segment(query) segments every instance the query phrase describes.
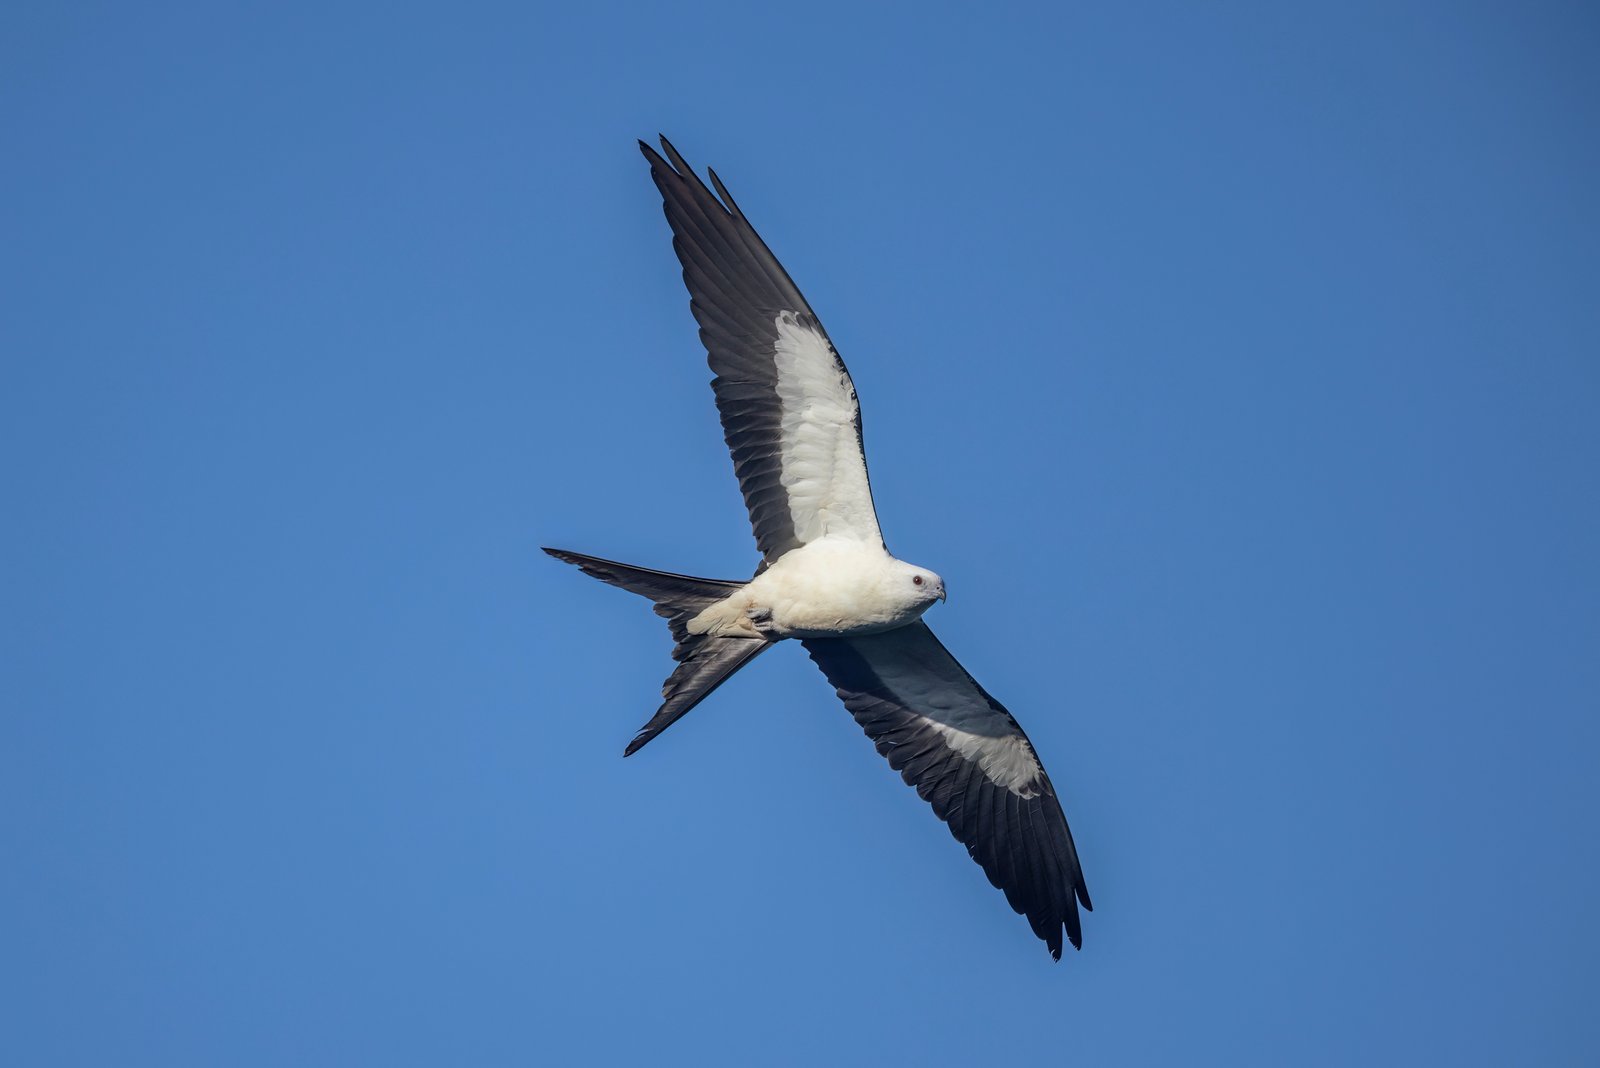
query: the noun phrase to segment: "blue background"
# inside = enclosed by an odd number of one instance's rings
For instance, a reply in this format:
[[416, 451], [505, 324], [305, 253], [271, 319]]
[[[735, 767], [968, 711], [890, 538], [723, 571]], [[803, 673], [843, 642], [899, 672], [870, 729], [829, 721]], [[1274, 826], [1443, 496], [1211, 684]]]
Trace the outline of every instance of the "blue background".
[[[703, 1063], [1595, 1063], [1600, 732], [1600, 153], [1596, 18], [1580, 4], [1308, 5], [765, 5], [8, 5], [0, 21], [0, 549], [0, 1013], [0, 1060], [16, 1065]], [[1096, 902], [1082, 951], [1056, 965], [923, 806], [884, 766], [797, 647], [773, 652], [632, 760], [620, 751], [655, 706], [670, 639], [645, 605], [538, 554], [543, 543], [686, 572], [739, 578], [756, 563], [663, 218], [633, 139], [661, 130], [724, 178], [815, 305], [854, 372], [888, 544], [951, 582], [933, 627], [1028, 729], [1063, 792]]]

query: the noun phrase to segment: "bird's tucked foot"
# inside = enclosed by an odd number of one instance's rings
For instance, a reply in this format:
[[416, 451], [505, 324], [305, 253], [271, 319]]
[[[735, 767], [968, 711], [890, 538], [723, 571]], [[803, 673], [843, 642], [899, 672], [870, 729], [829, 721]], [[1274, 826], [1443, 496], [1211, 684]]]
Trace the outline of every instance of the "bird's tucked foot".
[[750, 624], [761, 636], [770, 640], [775, 640], [781, 636], [777, 634], [770, 607], [751, 604], [746, 611], [746, 618]]

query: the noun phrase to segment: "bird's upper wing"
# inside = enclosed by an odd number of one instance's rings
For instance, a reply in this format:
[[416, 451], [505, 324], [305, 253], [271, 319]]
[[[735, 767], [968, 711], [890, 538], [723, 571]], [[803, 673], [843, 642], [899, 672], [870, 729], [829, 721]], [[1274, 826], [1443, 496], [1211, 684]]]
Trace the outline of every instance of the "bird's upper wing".
[[1014, 718], [967, 673], [922, 622], [879, 634], [844, 638], [804, 639], [803, 644], [882, 755], [918, 792], [982, 868], [1058, 960], [1062, 950], [1062, 929], [1074, 947], [1082, 946], [1078, 905], [1092, 908], [1070, 831], [1055, 791], [1031, 745]]
[[640, 141], [661, 194], [702, 341], [707, 349], [718, 410], [759, 547], [767, 563], [827, 534], [882, 544], [862, 448], [859, 408], [852, 380], [822, 326], [789, 276], [744, 216], [713, 171], [710, 176], [721, 199], [705, 185], [664, 137], [665, 158]]

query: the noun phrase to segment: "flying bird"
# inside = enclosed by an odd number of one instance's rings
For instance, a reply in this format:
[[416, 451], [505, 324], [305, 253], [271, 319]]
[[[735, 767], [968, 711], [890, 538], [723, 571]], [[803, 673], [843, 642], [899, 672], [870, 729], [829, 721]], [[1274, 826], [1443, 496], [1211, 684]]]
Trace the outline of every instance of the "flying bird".
[[712, 580], [652, 570], [558, 549], [543, 550], [596, 578], [649, 599], [671, 629], [676, 666], [663, 686], [664, 703], [625, 749], [633, 755], [765, 650], [786, 639], [798, 639], [890, 766], [914, 787], [1059, 961], [1065, 939], [1081, 948], [1080, 906], [1092, 908], [1074, 843], [1056, 791], [1027, 737], [1011, 714], [966, 672], [920, 618], [929, 607], [946, 599], [945, 581], [933, 570], [892, 557], [882, 537], [868, 480], [857, 397], [850, 375], [813, 310], [712, 170], [709, 188], [663, 136], [660, 153], [639, 142], [661, 196], [711, 369], [716, 403], [762, 560], [749, 581]]

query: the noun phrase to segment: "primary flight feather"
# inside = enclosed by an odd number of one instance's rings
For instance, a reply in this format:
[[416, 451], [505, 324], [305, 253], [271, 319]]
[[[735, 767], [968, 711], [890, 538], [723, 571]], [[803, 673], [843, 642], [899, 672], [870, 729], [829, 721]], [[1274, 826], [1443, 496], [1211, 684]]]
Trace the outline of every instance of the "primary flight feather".
[[963, 669], [920, 618], [946, 592], [941, 576], [888, 554], [873, 504], [862, 443], [860, 410], [851, 378], [818, 318], [712, 170], [709, 189], [664, 137], [661, 154], [640, 141], [664, 207], [711, 369], [716, 402], [763, 563], [749, 581], [711, 580], [656, 571], [556, 549], [544, 550], [592, 576], [650, 599], [673, 631], [676, 666], [663, 688], [663, 705], [626, 748], [629, 756], [680, 718], [758, 654], [785, 638], [799, 639], [880, 752], [947, 825], [1057, 960], [1065, 939], [1081, 947], [1080, 907], [1092, 908], [1070, 830], [1051, 782], [1016, 720]]

